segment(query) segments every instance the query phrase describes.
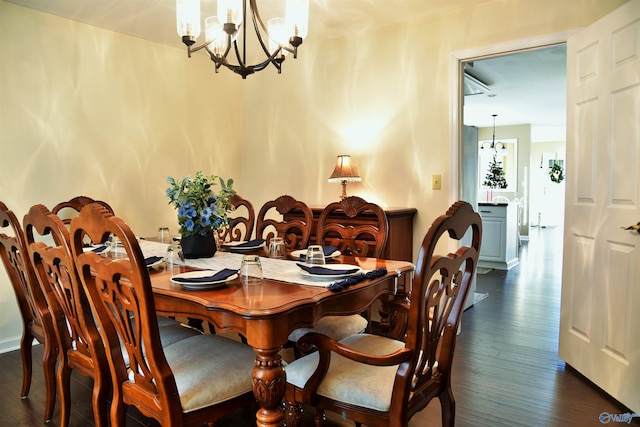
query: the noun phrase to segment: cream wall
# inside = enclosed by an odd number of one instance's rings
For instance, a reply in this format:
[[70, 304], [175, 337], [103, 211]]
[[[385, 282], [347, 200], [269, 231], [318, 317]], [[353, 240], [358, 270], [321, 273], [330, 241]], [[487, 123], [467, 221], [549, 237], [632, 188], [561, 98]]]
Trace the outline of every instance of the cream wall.
[[[339, 185], [326, 183], [337, 154], [351, 154], [364, 182], [349, 186], [349, 191], [388, 206], [408, 206], [418, 208], [413, 245], [416, 250], [430, 222], [449, 206], [451, 166], [458, 163], [449, 157], [449, 59], [452, 51], [584, 27], [625, 1], [492, 0], [473, 8], [368, 33], [355, 34], [347, 40], [305, 40], [297, 60], [287, 59], [282, 76], [270, 69], [244, 80], [224, 70], [214, 75], [210, 61], [201, 55], [188, 60], [184, 50], [151, 43], [16, 6], [0, 0], [0, 48], [3, 54], [0, 70], [0, 198], [21, 218], [33, 203], [52, 204], [80, 193], [105, 200], [141, 235], [153, 234], [159, 224], [175, 226], [175, 215], [163, 197], [166, 175], [181, 176], [199, 170], [235, 178], [237, 190], [257, 206], [285, 192], [316, 206], [337, 199]], [[14, 300], [5, 276], [0, 277], [0, 350], [16, 344], [21, 331]], [[442, 174], [443, 190], [430, 190], [431, 174]]]
[[[242, 129], [241, 80], [224, 72], [214, 77], [208, 63], [188, 60], [184, 50], [163, 46], [13, 5], [2, 1], [0, 5], [0, 51], [4, 53], [0, 65], [0, 199], [21, 219], [30, 206], [39, 202], [51, 207], [58, 202], [82, 194], [105, 200], [141, 235], [154, 235], [160, 223], [177, 231], [175, 212], [167, 203], [164, 195], [167, 175], [183, 176], [199, 169], [227, 177], [239, 176]], [[2, 268], [0, 275], [0, 349], [17, 345], [21, 331], [15, 298]]]
[[[338, 154], [350, 154], [363, 179], [362, 183], [348, 187], [350, 193], [366, 197], [386, 206], [409, 206], [418, 208], [413, 243], [415, 256], [428, 225], [450, 205], [450, 177], [458, 172], [451, 166], [459, 163], [450, 157], [450, 134], [449, 63], [452, 52], [548, 34], [552, 34], [587, 26], [625, 1], [563, 1], [501, 0], [486, 2], [472, 9], [462, 9], [440, 16], [371, 32], [355, 34], [351, 38], [316, 42], [312, 36], [301, 46], [298, 60], [285, 62], [282, 79], [272, 79], [269, 73], [252, 76], [244, 83], [245, 134], [242, 149], [247, 160], [243, 165], [243, 180], [260, 180], [253, 172], [259, 170], [269, 184], [261, 186], [249, 185], [246, 196], [258, 204], [278, 194], [287, 192], [312, 204], [321, 205], [336, 199], [340, 189], [326, 182]], [[441, 174], [443, 187], [439, 192], [431, 190], [432, 174]], [[528, 161], [528, 151], [520, 149], [519, 157], [522, 165]]]

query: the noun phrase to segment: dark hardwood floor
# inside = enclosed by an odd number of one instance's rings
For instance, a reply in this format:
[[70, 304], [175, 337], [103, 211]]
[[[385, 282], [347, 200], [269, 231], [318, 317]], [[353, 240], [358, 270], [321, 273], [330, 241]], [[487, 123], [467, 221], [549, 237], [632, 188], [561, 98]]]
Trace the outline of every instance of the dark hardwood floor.
[[[453, 386], [457, 404], [456, 425], [460, 427], [497, 426], [600, 426], [600, 413], [623, 414], [629, 411], [558, 358], [557, 353], [562, 258], [561, 249], [562, 230], [553, 228], [541, 229], [532, 228], [530, 241], [522, 244], [520, 265], [507, 272], [495, 270], [478, 276], [477, 291], [489, 296], [464, 313], [461, 333], [458, 338], [454, 363]], [[34, 353], [34, 371], [32, 388], [28, 399], [21, 400], [19, 396], [22, 373], [19, 351], [0, 354], [0, 426], [42, 426], [44, 398], [42, 370], [39, 362], [42, 354], [41, 346], [36, 346]], [[91, 381], [74, 372], [72, 387], [72, 410], [70, 427], [93, 426], [90, 398]], [[440, 426], [440, 405], [435, 401], [410, 421], [409, 427]], [[250, 427], [254, 418], [254, 408], [246, 408], [218, 423], [216, 427]], [[157, 426], [156, 422], [147, 419], [130, 409], [126, 426]], [[329, 414], [328, 427], [353, 426], [338, 416]], [[311, 425], [312, 410], [307, 408], [305, 425]], [[52, 425], [58, 425], [59, 407], [57, 403]], [[634, 418], [631, 425], [640, 425], [640, 418]]]

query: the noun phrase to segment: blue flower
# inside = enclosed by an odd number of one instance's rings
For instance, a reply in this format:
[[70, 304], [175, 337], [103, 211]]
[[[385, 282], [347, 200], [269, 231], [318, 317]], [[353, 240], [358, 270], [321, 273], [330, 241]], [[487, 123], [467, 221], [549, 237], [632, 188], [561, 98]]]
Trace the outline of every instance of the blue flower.
[[193, 220], [189, 218], [185, 222], [184, 220], [183, 226], [189, 231], [193, 231], [194, 227], [195, 224]]
[[203, 220], [205, 218], [208, 220], [211, 216], [213, 213], [211, 207], [206, 206], [208, 207], [203, 208], [203, 209], [200, 214], [200, 216]]
[[207, 227], [211, 225], [211, 220], [210, 216], [206, 216], [206, 217], [201, 214], [200, 219], [200, 221], [199, 221], [202, 226]]

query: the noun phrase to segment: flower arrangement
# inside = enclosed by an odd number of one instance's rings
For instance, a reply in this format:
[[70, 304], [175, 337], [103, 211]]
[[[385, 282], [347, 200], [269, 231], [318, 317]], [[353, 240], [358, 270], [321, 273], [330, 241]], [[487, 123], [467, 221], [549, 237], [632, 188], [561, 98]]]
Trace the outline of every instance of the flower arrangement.
[[558, 183], [562, 182], [564, 179], [564, 172], [563, 167], [558, 163], [560, 162], [555, 161], [549, 172], [549, 175], [552, 182]]
[[[166, 195], [170, 204], [178, 210], [179, 233], [184, 237], [189, 236], [211, 234], [212, 232], [228, 225], [229, 221], [227, 214], [234, 209], [229, 199], [236, 192], [232, 189], [233, 180], [229, 178], [227, 182], [215, 175], [206, 176], [199, 170], [193, 179], [188, 176], [181, 180], [177, 180], [170, 176], [166, 179], [169, 186], [166, 190]], [[221, 189], [216, 193], [213, 189], [218, 179]]]

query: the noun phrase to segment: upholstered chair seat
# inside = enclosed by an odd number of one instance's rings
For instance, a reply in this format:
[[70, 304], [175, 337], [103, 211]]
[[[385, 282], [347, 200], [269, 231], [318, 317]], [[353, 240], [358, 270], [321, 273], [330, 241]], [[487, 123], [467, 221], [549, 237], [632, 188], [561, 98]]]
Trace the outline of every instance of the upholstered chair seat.
[[[317, 391], [318, 395], [341, 402], [379, 411], [388, 411], [390, 406], [394, 380], [399, 365], [383, 366], [374, 366], [360, 363], [333, 353], [331, 360], [329, 370]], [[374, 355], [381, 355], [390, 354], [405, 347], [404, 342], [380, 336], [362, 333], [350, 336], [340, 341], [344, 345], [363, 353]], [[318, 363], [318, 352], [294, 361], [287, 366], [287, 381], [293, 385], [302, 389], [310, 377], [314, 373]]]
[[226, 401], [252, 391], [252, 370], [254, 366], [255, 354], [252, 348], [239, 342], [216, 335], [197, 335], [163, 348], [165, 356], [174, 376], [183, 410], [186, 413]]
[[309, 332], [317, 332], [331, 337], [339, 341], [349, 336], [363, 332], [367, 327], [368, 322], [362, 315], [353, 315], [349, 316], [327, 316], [320, 319], [316, 324], [314, 328], [298, 328], [291, 333], [288, 338], [290, 342], [296, 342], [304, 335]]

